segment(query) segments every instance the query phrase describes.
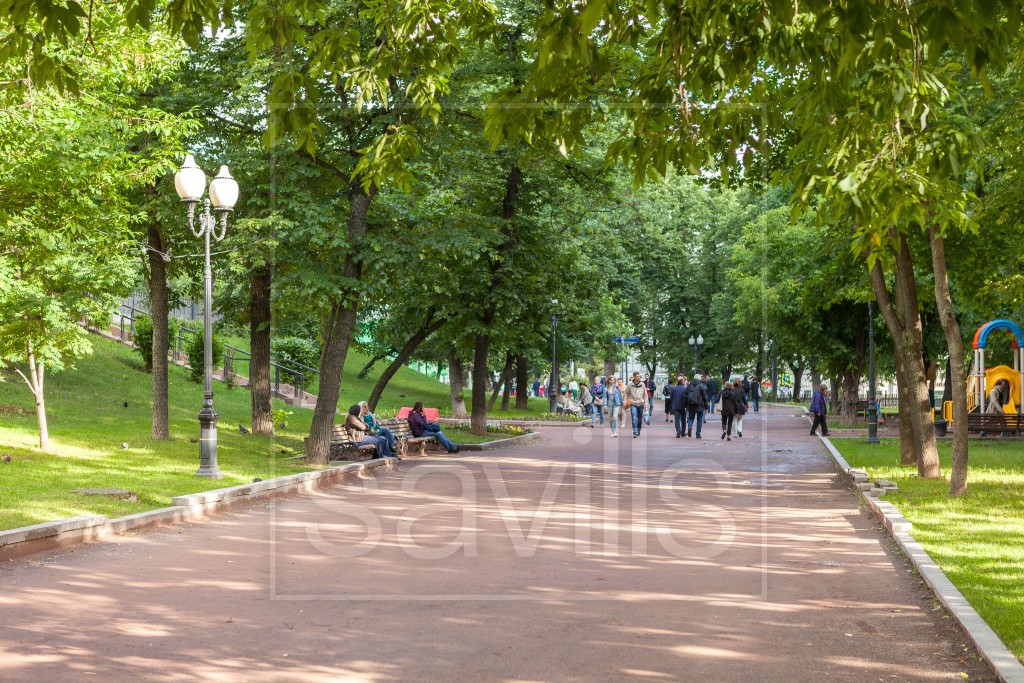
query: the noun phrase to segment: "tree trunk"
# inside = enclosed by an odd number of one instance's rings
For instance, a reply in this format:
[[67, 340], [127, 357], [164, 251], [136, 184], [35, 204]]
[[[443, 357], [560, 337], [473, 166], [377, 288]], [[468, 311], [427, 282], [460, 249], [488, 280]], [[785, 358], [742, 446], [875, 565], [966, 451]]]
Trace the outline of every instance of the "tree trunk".
[[[371, 370], [378, 361], [383, 360], [387, 355], [383, 353], [379, 353], [371, 357], [357, 375], [357, 379], [365, 379]], [[371, 411], [373, 410], [373, 405], [370, 405]]]
[[866, 330], [860, 330], [854, 340], [852, 360], [843, 374], [842, 384], [841, 423], [849, 425], [853, 425], [856, 421], [856, 404], [859, 399], [859, 389], [866, 355], [867, 335]]
[[474, 363], [472, 373], [473, 382], [471, 404], [471, 432], [478, 435], [486, 435], [487, 395], [486, 397], [488, 372], [487, 362], [490, 338], [487, 334], [477, 334], [475, 339]]
[[445, 317], [434, 320], [434, 312], [430, 311], [421, 327], [414, 333], [399, 352], [396, 357], [387, 367], [378, 379], [368, 400], [369, 411], [374, 411], [387, 385], [397, 372], [404, 365], [419, 346], [432, 334], [443, 326], [446, 321]]
[[[941, 476], [935, 436], [930, 419], [925, 418], [931, 415], [928, 397], [926, 373], [924, 369], [922, 327], [911, 254], [905, 236], [899, 235], [893, 250], [895, 255], [895, 286], [897, 309], [889, 297], [880, 263], [876, 262], [871, 272], [872, 285], [882, 314], [892, 337], [895, 352], [903, 362], [903, 370], [909, 402], [908, 409], [919, 476], [923, 478], [936, 478]], [[901, 430], [905, 428], [901, 414]]]
[[800, 394], [802, 387], [802, 376], [805, 370], [804, 366], [799, 366], [791, 363], [790, 366], [793, 372], [794, 379], [793, 400], [795, 401], [799, 401]]
[[463, 364], [454, 347], [450, 350], [449, 363], [450, 388], [452, 408], [452, 416], [458, 418], [464, 418], [467, 414], [465, 400], [462, 395], [465, 385], [465, 377]]
[[149, 286], [150, 302], [150, 315], [152, 323], [151, 358], [150, 366], [146, 368], [152, 375], [152, 414], [151, 435], [154, 440], [169, 439], [168, 376], [169, 315], [166, 263], [163, 255], [167, 250], [158, 224], [151, 220], [147, 229], [148, 248], [147, 252], [150, 268]]
[[250, 299], [250, 360], [249, 385], [251, 396], [251, 429], [254, 434], [273, 435], [275, 428], [272, 409], [270, 371], [272, 307], [271, 297], [272, 285], [272, 268], [268, 265], [262, 265], [252, 271], [250, 282], [251, 286]]
[[810, 362], [811, 382], [811, 389], [812, 393], [821, 385], [821, 378], [820, 371], [816, 357], [812, 357]]
[[[339, 292], [340, 296], [332, 302], [325, 326], [325, 337], [320, 363], [320, 380], [318, 398], [306, 443], [306, 464], [324, 464], [330, 460], [330, 442], [341, 389], [342, 373], [355, 326], [359, 304], [358, 292], [353, 290]], [[362, 240], [368, 229], [368, 209], [377, 191], [373, 186], [369, 192], [363, 190], [356, 178], [350, 197], [350, 208], [348, 226], [349, 253], [344, 257], [343, 274], [352, 281], [360, 281], [362, 272], [362, 263], [358, 256]]]
[[39, 438], [39, 447], [42, 451], [48, 448], [48, 424], [45, 407], [44, 391], [45, 375], [45, 365], [41, 362], [37, 364], [32, 343], [30, 340], [27, 346], [27, 357], [29, 376], [25, 375], [21, 370], [16, 368], [16, 371], [27, 384], [35, 400]]
[[522, 355], [516, 355], [516, 385], [517, 389], [515, 406], [517, 410], [527, 410], [529, 398], [529, 385], [528, 362], [526, 356]]
[[905, 466], [917, 466], [917, 454], [914, 444], [913, 434], [910, 427], [911, 421], [910, 411], [912, 399], [908, 389], [908, 382], [903, 367], [903, 362], [900, 354], [894, 354], [897, 380], [898, 420], [900, 427], [899, 435], [900, 443], [900, 463]]
[[614, 361], [604, 360], [604, 376], [609, 377], [615, 374], [616, 368], [616, 364]]
[[505, 366], [503, 368], [498, 381], [494, 386], [492, 395], [488, 402], [487, 407], [488, 413], [492, 410], [499, 394], [503, 387], [507, 386], [514, 370], [514, 357], [511, 353], [507, 353]]
[[943, 237], [934, 225], [930, 231], [932, 260], [934, 274], [936, 303], [947, 344], [949, 356], [949, 369], [946, 376], [952, 375], [953, 424], [957, 426], [953, 435], [952, 467], [950, 485], [950, 496], [963, 496], [967, 490], [968, 466], [968, 443], [966, 426], [968, 417], [965, 358], [962, 332], [955, 316], [950, 293]]

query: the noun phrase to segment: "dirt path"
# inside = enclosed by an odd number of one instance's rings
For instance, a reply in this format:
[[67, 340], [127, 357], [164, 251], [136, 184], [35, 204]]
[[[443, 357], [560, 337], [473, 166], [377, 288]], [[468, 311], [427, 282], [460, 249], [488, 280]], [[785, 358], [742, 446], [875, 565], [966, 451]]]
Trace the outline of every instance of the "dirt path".
[[515, 450], [407, 460], [396, 475], [224, 514], [202, 524], [176, 527], [0, 566], [0, 680], [64, 681], [603, 681], [608, 680], [873, 681], [989, 679], [932, 599], [835, 475], [821, 447], [791, 408], [747, 416], [743, 439], [722, 442], [711, 420], [703, 441], [677, 439], [659, 410], [641, 438], [610, 438], [607, 430], [557, 428], [540, 444]]

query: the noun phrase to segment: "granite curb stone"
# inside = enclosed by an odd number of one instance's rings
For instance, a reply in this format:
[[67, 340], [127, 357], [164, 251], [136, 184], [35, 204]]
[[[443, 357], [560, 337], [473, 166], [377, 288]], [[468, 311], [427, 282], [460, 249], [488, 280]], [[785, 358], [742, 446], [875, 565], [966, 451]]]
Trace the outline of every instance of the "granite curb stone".
[[[911, 534], [912, 524], [892, 504], [879, 499], [864, 491], [856, 489], [898, 544], [939, 600], [960, 624], [981, 655], [1000, 681], [1004, 683], [1024, 683], [1024, 667], [986, 622], [982, 618]], [[818, 435], [819, 439], [825, 446], [841, 472], [852, 478], [854, 472], [862, 472], [851, 467], [833, 446], [828, 438]], [[885, 489], [877, 488], [878, 495], [884, 495]]]
[[[0, 559], [12, 559], [59, 546], [104, 538], [114, 535], [158, 525], [197, 520], [218, 509], [256, 499], [308, 491], [382, 467], [389, 471], [396, 469], [396, 464], [390, 459], [378, 459], [365, 462], [347, 464], [324, 469], [284, 476], [253, 483], [172, 498], [173, 506], [138, 513], [112, 519], [102, 515], [88, 515], [42, 523], [0, 532]], [[34, 542], [47, 542], [43, 547]]]
[[464, 451], [481, 451], [497, 449], [509, 446], [514, 446], [528, 443], [540, 438], [541, 432], [536, 431], [526, 434], [513, 436], [508, 438], [487, 442], [480, 444], [460, 444], [460, 449]]

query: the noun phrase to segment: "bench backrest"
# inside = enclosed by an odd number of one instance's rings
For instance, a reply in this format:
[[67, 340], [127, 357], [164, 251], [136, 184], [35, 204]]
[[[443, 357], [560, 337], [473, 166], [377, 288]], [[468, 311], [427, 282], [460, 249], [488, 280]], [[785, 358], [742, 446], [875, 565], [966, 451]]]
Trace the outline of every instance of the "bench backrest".
[[[423, 412], [425, 417], [428, 422], [434, 422], [438, 420], [439, 416], [439, 410], [436, 408], [424, 408]], [[402, 407], [397, 414], [396, 419], [406, 420], [412, 409], [411, 407]]]

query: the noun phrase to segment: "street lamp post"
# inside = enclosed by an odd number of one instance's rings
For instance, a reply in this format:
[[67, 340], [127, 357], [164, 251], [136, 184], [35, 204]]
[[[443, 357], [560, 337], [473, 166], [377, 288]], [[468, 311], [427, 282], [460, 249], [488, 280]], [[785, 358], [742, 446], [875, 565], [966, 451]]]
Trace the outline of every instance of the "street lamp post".
[[[217, 464], [217, 424], [218, 416], [213, 402], [212, 351], [212, 270], [210, 258], [211, 237], [217, 241], [223, 240], [226, 234], [227, 216], [233, 209], [239, 194], [238, 184], [231, 176], [226, 165], [222, 166], [216, 178], [209, 183], [209, 198], [202, 199], [206, 189], [206, 176], [196, 164], [192, 155], [187, 155], [180, 169], [175, 175], [175, 188], [182, 202], [186, 204], [189, 226], [194, 235], [204, 239], [204, 402], [198, 417], [200, 424], [200, 465], [196, 473], [197, 477], [216, 479], [224, 478]], [[195, 210], [199, 200], [203, 199], [203, 209], [196, 222]], [[217, 216], [211, 214], [211, 205]]]
[[871, 444], [875, 444], [879, 443], [877, 431], [878, 408], [876, 398], [876, 384], [874, 362], [873, 308], [873, 302], [868, 301], [869, 323], [869, 386], [868, 409], [868, 432], [867, 443]]
[[689, 339], [689, 344], [694, 351], [693, 377], [697, 377], [697, 372], [699, 357], [699, 348], [704, 342], [703, 337], [699, 334], [695, 339], [692, 333]]
[[557, 327], [557, 315], [552, 315], [552, 366], [549, 393], [549, 400], [550, 411], [553, 415], [556, 411], [557, 391], [558, 391], [557, 368], [556, 333]]

